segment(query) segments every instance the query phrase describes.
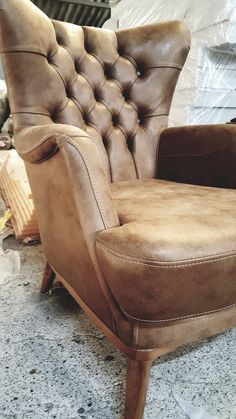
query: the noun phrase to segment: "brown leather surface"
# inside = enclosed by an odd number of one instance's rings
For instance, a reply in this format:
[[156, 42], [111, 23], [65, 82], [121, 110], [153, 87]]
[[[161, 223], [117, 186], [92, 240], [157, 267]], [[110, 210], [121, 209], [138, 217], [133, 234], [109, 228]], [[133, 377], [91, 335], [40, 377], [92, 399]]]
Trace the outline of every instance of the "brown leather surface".
[[235, 170], [236, 164], [236, 125], [215, 125], [189, 126], [170, 128], [164, 130], [161, 135], [160, 140], [158, 160], [158, 178], [172, 180], [180, 182], [219, 187], [226, 188], [236, 188], [236, 182]]
[[13, 0], [9, 2], [1, 0], [1, 35], [0, 44], [11, 106], [16, 130], [23, 126], [44, 125], [54, 122], [72, 125], [84, 129], [97, 146], [103, 163], [107, 178], [116, 181], [140, 177], [154, 177], [156, 172], [156, 157], [158, 138], [162, 129], [167, 126], [167, 118], [174, 89], [181, 69], [189, 49], [189, 34], [184, 25], [179, 22], [172, 22], [160, 24], [154, 24], [130, 30], [123, 30], [116, 32], [88, 27], [78, 27], [71, 24], [54, 21], [53, 23], [28, 0]]
[[[100, 273], [94, 248], [96, 234], [105, 228], [109, 228], [119, 225], [119, 222], [102, 165], [95, 144], [87, 139], [83, 131], [75, 127], [57, 126], [50, 125], [23, 129], [16, 139], [20, 143], [26, 138], [28, 143], [35, 146], [30, 148], [25, 147], [25, 156], [28, 161], [41, 162], [38, 164], [26, 163], [27, 172], [34, 195], [34, 199], [37, 211], [42, 242], [47, 259], [55, 270], [71, 285], [80, 296], [96, 313], [101, 320], [113, 329], [111, 318], [116, 315], [116, 305], [110, 292]], [[39, 180], [43, 174], [43, 182]], [[60, 151], [55, 154], [55, 149]]]
[[144, 349], [159, 348], [165, 350], [166, 353], [174, 350], [178, 347], [187, 343], [205, 339], [210, 336], [221, 332], [230, 328], [235, 327], [236, 308], [234, 305], [233, 307], [210, 314], [198, 316], [173, 322], [165, 322], [159, 323], [153, 322], [136, 322], [134, 325], [133, 337], [132, 344], [138, 349]]
[[[233, 174], [234, 146], [231, 142], [234, 127], [165, 130], [171, 101], [175, 86], [189, 49], [190, 37], [186, 27], [181, 22], [164, 22], [116, 32], [52, 21], [28, 0], [0, 0], [0, 46], [15, 130], [16, 148], [25, 162], [36, 206], [43, 247], [49, 263], [106, 325], [128, 345], [145, 348], [163, 345], [175, 346], [189, 340], [209, 335], [232, 325], [232, 315], [225, 315], [227, 310], [206, 316], [201, 313], [222, 309], [235, 302], [236, 296], [233, 278], [235, 271], [235, 197], [234, 191], [207, 189], [156, 180], [159, 137], [161, 133], [160, 161], [159, 176], [181, 181], [211, 184], [215, 186], [235, 187]], [[183, 172], [176, 159], [176, 166], [171, 163], [176, 152], [174, 142], [176, 138], [184, 155], [203, 149], [207, 157], [203, 173], [185, 159]], [[218, 182], [219, 170], [218, 163], [222, 164], [225, 157], [230, 163], [230, 177], [225, 175], [223, 183]], [[214, 157], [221, 140], [226, 151], [219, 160]], [[194, 315], [191, 321], [181, 317]], [[227, 169], [220, 168], [223, 175]], [[183, 334], [182, 341], [178, 334]]]
[[175, 319], [221, 309], [236, 302], [236, 285], [235, 280], [236, 258], [236, 194], [234, 190], [203, 187], [159, 180], [149, 179], [121, 182], [111, 185], [112, 196], [116, 205], [121, 226], [101, 232], [97, 237], [97, 250], [101, 267], [110, 288], [123, 311], [131, 317], [143, 320], [164, 320]]

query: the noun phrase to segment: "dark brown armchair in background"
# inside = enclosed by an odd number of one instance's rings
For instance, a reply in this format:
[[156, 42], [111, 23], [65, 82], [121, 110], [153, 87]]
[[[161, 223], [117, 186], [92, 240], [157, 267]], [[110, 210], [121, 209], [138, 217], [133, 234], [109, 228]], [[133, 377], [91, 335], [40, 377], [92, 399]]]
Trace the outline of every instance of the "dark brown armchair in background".
[[236, 191], [236, 127], [232, 125], [189, 127], [167, 129], [168, 112], [177, 80], [189, 50], [190, 36], [184, 25], [178, 22], [155, 24], [116, 32], [51, 21], [28, 0], [0, 0], [0, 43], [11, 108], [14, 120], [16, 145], [18, 152], [25, 162], [35, 202], [44, 251], [48, 261], [42, 287], [43, 292], [50, 288], [54, 272], [91, 319], [128, 358], [126, 405], [125, 419], [137, 419], [142, 418], [150, 369], [152, 360], [188, 342], [204, 338], [236, 325]]

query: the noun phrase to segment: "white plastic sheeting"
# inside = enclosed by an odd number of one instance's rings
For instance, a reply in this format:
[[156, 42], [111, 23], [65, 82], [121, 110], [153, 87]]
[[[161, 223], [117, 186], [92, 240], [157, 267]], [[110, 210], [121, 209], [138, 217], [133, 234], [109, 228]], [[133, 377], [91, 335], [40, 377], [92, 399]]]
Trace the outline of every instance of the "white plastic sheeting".
[[176, 401], [182, 409], [189, 419], [221, 419], [218, 417], [214, 416], [214, 417], [208, 413], [206, 409], [202, 407], [198, 407], [187, 401], [183, 399], [176, 393], [173, 394]]
[[173, 100], [169, 120], [169, 125], [201, 124], [210, 123], [225, 123], [236, 117], [236, 0], [138, 0], [121, 0], [112, 10], [112, 18], [106, 22], [105, 27], [113, 29], [131, 27], [159, 21], [172, 20], [183, 20], [192, 32], [192, 38], [191, 49], [185, 65], [179, 79]]
[[4, 231], [0, 233], [0, 286], [5, 283], [6, 280], [10, 277], [17, 275], [20, 271], [20, 256], [18, 252], [13, 250], [8, 250], [5, 252], [3, 251], [2, 244], [3, 239], [13, 232], [8, 230], [6, 228]]
[[116, 7], [112, 8], [112, 15], [111, 19], [104, 23], [104, 27], [114, 29], [118, 27], [122, 28], [133, 27], [159, 21], [167, 20], [172, 19], [176, 19], [183, 20], [185, 17], [187, 11], [189, 0], [121, 0]]

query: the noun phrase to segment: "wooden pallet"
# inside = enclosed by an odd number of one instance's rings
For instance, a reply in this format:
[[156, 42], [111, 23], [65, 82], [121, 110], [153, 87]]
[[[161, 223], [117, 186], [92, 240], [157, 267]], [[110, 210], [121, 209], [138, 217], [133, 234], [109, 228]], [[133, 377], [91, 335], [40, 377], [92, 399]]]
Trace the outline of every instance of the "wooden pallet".
[[6, 204], [10, 209], [12, 214], [12, 218], [11, 220], [15, 233], [17, 239], [22, 239], [29, 237], [39, 236], [38, 225], [31, 191], [23, 161], [17, 154], [15, 150], [10, 150], [5, 162], [0, 172], [0, 185]]

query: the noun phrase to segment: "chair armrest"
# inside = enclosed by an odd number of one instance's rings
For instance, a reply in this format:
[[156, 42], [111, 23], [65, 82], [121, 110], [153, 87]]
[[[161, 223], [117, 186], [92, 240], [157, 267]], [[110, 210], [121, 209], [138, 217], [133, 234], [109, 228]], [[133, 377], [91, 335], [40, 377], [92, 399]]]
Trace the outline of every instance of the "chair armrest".
[[62, 276], [67, 282], [106, 324], [112, 324], [110, 309], [115, 313], [113, 298], [104, 280], [100, 270], [95, 249], [96, 236], [102, 231], [120, 225], [103, 167], [97, 148], [90, 137], [83, 131], [75, 127], [67, 125], [52, 124], [38, 127], [28, 127], [16, 132], [16, 146], [19, 153], [24, 159], [31, 187], [36, 209], [42, 243], [47, 260], [54, 270]]
[[158, 167], [157, 178], [186, 183], [196, 184], [208, 186], [228, 188], [236, 188], [236, 126], [232, 125], [202, 125], [198, 126], [189, 126], [169, 128], [161, 132], [158, 159]]
[[[71, 188], [74, 193], [75, 199], [82, 225], [86, 225], [86, 234], [90, 229], [90, 234], [103, 229], [110, 228], [119, 224], [117, 213], [112, 201], [109, 187], [96, 146], [88, 135], [82, 130], [73, 126], [61, 124], [53, 124], [43, 126], [27, 127], [16, 133], [15, 140], [16, 148], [20, 156], [27, 162], [33, 164], [39, 164], [49, 159], [60, 150], [63, 155], [71, 181]], [[31, 169], [28, 168], [28, 174]]]
[[16, 131], [15, 136], [15, 142], [16, 148], [18, 153], [24, 161], [34, 164], [40, 163], [52, 157], [59, 149], [59, 145], [62, 140], [66, 138], [89, 138], [85, 131], [73, 126], [64, 124], [52, 124], [48, 125], [36, 126], [28, 127]]

